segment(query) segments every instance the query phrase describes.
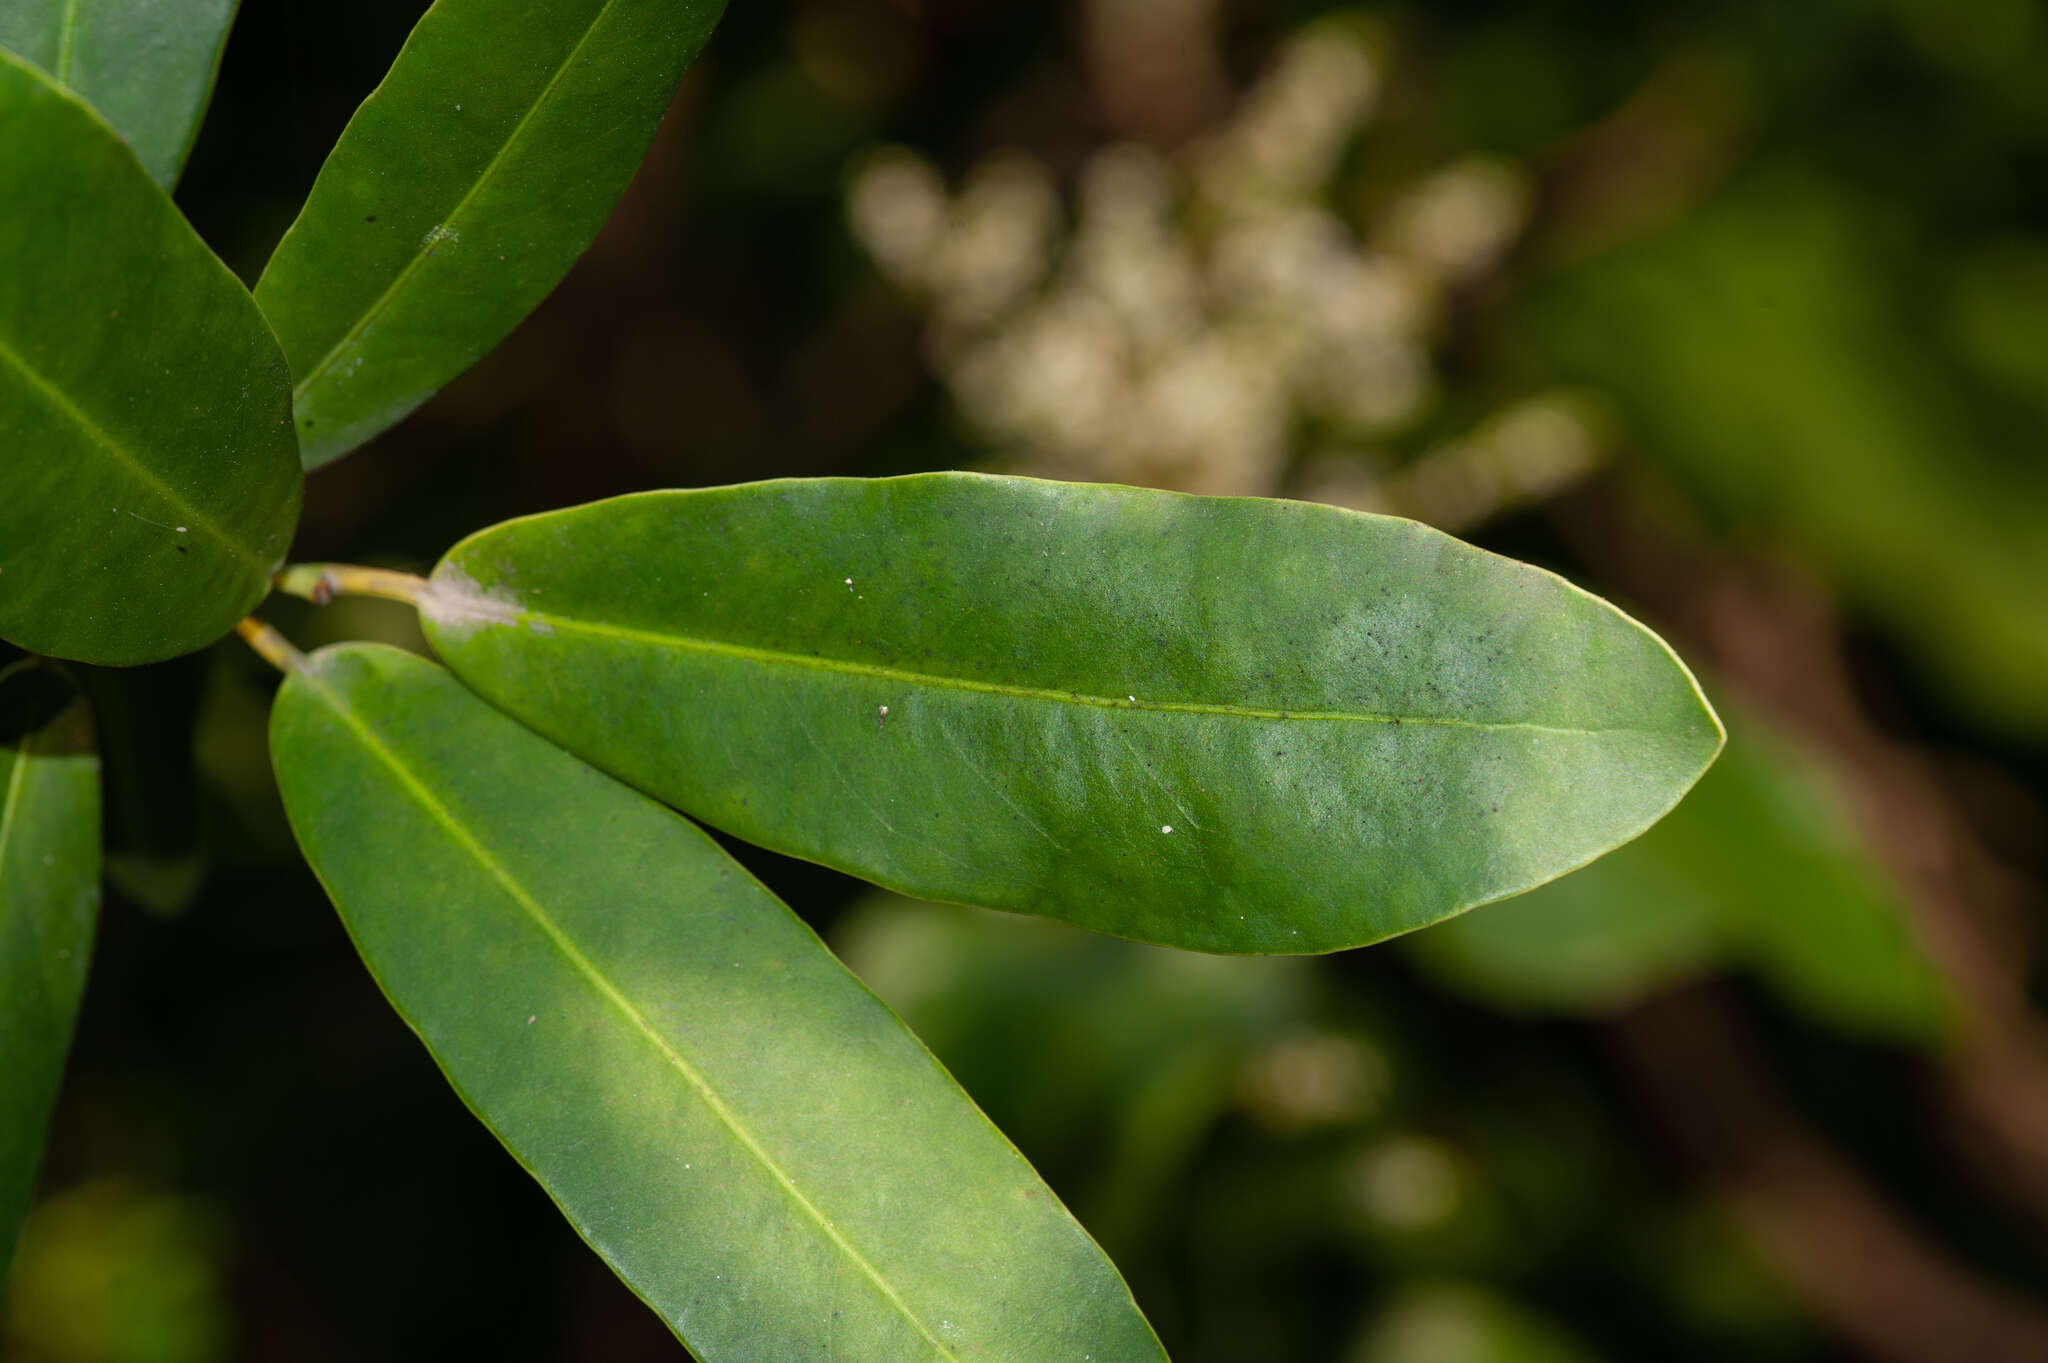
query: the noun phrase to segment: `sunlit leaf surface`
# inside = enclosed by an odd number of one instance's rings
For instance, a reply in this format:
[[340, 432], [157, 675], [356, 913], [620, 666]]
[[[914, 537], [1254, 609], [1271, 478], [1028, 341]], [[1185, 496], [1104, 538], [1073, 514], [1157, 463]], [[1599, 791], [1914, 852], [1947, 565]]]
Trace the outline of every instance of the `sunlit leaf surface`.
[[787, 910], [696, 828], [494, 712], [432, 664], [382, 646], [348, 645], [319, 652], [280, 691], [271, 738], [292, 826], [375, 976], [467, 1102], [556, 1200], [577, 1230], [707, 1363], [741, 1360], [1153, 1360], [1164, 1357], [1116, 1272], [1025, 1163], [906, 1029]]

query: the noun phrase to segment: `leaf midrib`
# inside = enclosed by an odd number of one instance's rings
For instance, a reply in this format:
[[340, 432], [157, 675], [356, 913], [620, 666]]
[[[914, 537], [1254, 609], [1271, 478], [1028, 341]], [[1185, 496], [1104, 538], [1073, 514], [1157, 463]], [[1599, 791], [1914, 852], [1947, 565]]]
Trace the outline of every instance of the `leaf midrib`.
[[391, 772], [416, 802], [521, 908], [562, 956], [612, 1006], [661, 1053], [756, 1161], [913, 1327], [945, 1359], [961, 1363], [960, 1357], [940, 1341], [879, 1272], [807, 1197], [702, 1076], [648, 1022], [642, 1013], [592, 964], [516, 878], [456, 819], [452, 811], [429, 790], [382, 740], [308, 668], [298, 673]]
[[13, 368], [46, 403], [123, 466], [125, 470], [177, 511], [179, 519], [193, 529], [202, 531], [260, 576], [268, 576], [269, 568], [260, 558], [221, 528], [211, 515], [192, 505], [132, 452], [101, 428], [89, 414], [1, 338], [0, 359]]
[[[436, 226], [446, 229], [454, 225], [488, 184], [534, 118], [547, 103], [596, 30], [610, 13], [618, 0], [605, 0], [575, 44], [551, 75], [541, 91], [455, 205]], [[299, 403], [389, 306], [431, 253], [422, 244], [390, 283], [294, 387], [293, 399]]]
[[[506, 626], [540, 623], [551, 630], [566, 630], [631, 643], [728, 657], [773, 666], [783, 666], [1017, 699], [1123, 711], [1144, 711], [1278, 722], [1351, 722], [1394, 727], [1440, 727], [1492, 732], [1524, 732], [1571, 737], [1595, 737], [1619, 734], [1651, 736], [1663, 731], [1629, 726], [1593, 728], [1549, 725], [1526, 721], [1488, 721], [1449, 716], [1422, 716], [1343, 711], [1290, 710], [1201, 702], [1130, 699], [963, 678], [841, 658], [829, 658], [687, 635], [678, 635], [561, 615], [520, 606], [507, 606], [508, 617], [481, 622]], [[438, 593], [431, 589], [420, 596], [419, 606], [431, 619]], [[455, 629], [469, 622], [448, 622]]]

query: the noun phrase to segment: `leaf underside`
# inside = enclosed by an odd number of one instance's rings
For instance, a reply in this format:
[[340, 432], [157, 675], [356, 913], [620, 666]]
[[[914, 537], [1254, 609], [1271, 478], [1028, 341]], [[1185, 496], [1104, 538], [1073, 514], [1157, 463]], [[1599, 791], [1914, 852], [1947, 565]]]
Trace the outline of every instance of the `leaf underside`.
[[1689, 674], [1654, 634], [1555, 576], [1493, 556], [1414, 523], [1315, 506], [961, 475], [805, 481], [631, 496], [493, 527], [451, 550], [420, 604], [432, 644], [465, 683], [511, 714], [625, 781], [738, 836], [922, 897], [1040, 913], [1127, 937], [1213, 951], [1304, 953], [1365, 944], [1542, 883], [1637, 835], [1671, 807], [1714, 758], [1721, 731]]
[[284, 357], [246, 290], [211, 253], [112, 131], [73, 95], [13, 55], [0, 53], [0, 205], [0, 404], [0, 637], [38, 653], [111, 665], [149, 662], [195, 650], [220, 637], [263, 596], [295, 526], [302, 486], [289, 417], [289, 382]]
[[308, 469], [334, 460], [395, 423], [497, 344], [558, 282], [593, 238], [632, 177], [678, 82], [723, 10], [723, 0], [439, 0], [419, 22], [384, 81], [354, 115], [255, 290], [291, 360], [299, 438]]
[[1164, 1356], [1113, 1267], [910, 1033], [790, 913], [697, 828], [499, 715], [433, 665], [384, 647], [350, 645], [321, 651], [285, 683], [273, 713], [272, 746], [292, 827], [374, 975], [469, 1105], [546, 1188], [581, 1234], [706, 1363], [734, 1360], [1153, 1360]]

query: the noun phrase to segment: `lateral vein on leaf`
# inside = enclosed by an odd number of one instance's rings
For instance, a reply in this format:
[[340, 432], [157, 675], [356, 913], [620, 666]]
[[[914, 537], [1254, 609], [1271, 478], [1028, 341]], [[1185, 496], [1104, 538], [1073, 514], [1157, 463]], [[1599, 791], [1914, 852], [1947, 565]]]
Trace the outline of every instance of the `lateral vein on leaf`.
[[309, 669], [298, 673], [392, 773], [423, 810], [512, 898], [577, 972], [663, 1055], [757, 1162], [890, 1303], [944, 1359], [962, 1363], [958, 1355], [941, 1342], [862, 1253], [850, 1243], [786, 1173], [712, 1087], [622, 993], [591, 963], [524, 887], [362, 720]]
[[[1420, 716], [1341, 711], [1288, 710], [1192, 701], [1139, 700], [977, 680], [846, 659], [824, 658], [710, 639], [610, 624], [523, 608], [514, 607], [514, 618], [492, 624], [517, 625], [535, 621], [557, 631], [565, 630], [625, 642], [716, 655], [773, 666], [784, 666], [1011, 698], [1123, 711], [1158, 712], [1283, 722], [1352, 722], [1376, 725], [1459, 728], [1495, 732], [1526, 732], [1575, 737], [1595, 737], [1614, 734], [1652, 735], [1659, 731], [1622, 726], [1593, 728], [1548, 725], [1529, 721], [1487, 721], [1448, 716]], [[421, 600], [431, 615], [432, 597]]]
[[[606, 0], [569, 52], [480, 173], [437, 226], [450, 227], [455, 224], [492, 178], [569, 71], [596, 30], [613, 9], [618, 0]], [[385, 289], [294, 387], [294, 403], [302, 399], [391, 304], [431, 253], [421, 245]]]
[[46, 402], [154, 493], [176, 509], [181, 520], [202, 531], [263, 577], [269, 572], [262, 560], [223, 530], [210, 515], [191, 504], [129, 450], [107, 433], [83, 410], [4, 341], [0, 339], [0, 360], [4, 360]]

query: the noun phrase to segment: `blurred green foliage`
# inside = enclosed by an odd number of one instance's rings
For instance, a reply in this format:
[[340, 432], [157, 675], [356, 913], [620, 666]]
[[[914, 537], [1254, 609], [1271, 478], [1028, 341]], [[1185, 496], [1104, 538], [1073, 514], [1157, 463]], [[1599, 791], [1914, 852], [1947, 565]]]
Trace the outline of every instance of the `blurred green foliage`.
[[1672, 1358], [1695, 1356], [1682, 1338], [1765, 1356], [1802, 1336], [1795, 1309], [1702, 1202], [1664, 1190], [1573, 1067], [1546, 1044], [1480, 1058], [1490, 1040], [1439, 1033], [1444, 1015], [1384, 975], [1346, 979], [1299, 958], [1215, 958], [1092, 936], [1052, 922], [875, 895], [844, 917], [833, 940], [842, 957], [905, 1018], [1057, 1188], [1123, 1268], [1177, 1360], [1341, 1356], [1340, 1341], [1363, 1330], [1367, 1341], [1443, 1328], [1472, 1359], [1517, 1358], [1516, 1349], [1556, 1348], [1550, 1329], [1473, 1292], [1436, 1292], [1441, 1277], [1567, 1302], [1599, 1283], [1633, 1294], [1641, 1320], [1604, 1323], [1620, 1358], [1665, 1338]]
[[116, 1176], [85, 1182], [39, 1204], [24, 1230], [0, 1336], [7, 1343], [8, 1357], [26, 1363], [212, 1363], [227, 1356], [232, 1324], [223, 1287], [221, 1231], [211, 1210], [195, 1200]]
[[1568, 273], [1534, 295], [1534, 326], [1560, 364], [1623, 402], [1645, 455], [1665, 462], [1736, 535], [1788, 547], [1904, 639], [1912, 657], [1993, 722], [2035, 741], [2048, 735], [2048, 533], [2048, 466], [2008, 438], [2029, 423], [2040, 430], [2048, 388], [2028, 384], [2026, 371], [2048, 347], [2048, 312], [2024, 254], [1945, 255], [1938, 243], [1904, 239], [1886, 204], [1787, 165], [1749, 172], [1682, 227]]
[[1922, 1045], [1937, 1044], [1952, 1023], [1939, 980], [1915, 938], [1908, 908], [1886, 872], [1863, 846], [1842, 802], [1837, 780], [1764, 723], [1724, 700], [1717, 705], [1731, 738], [1718, 763], [1674, 812], [1631, 845], [1538, 890], [1444, 923], [1405, 940], [1416, 961], [1444, 984], [1479, 1002], [1519, 1012], [1596, 1016], [1620, 1010], [1676, 983], [1719, 969], [1747, 968], [1816, 1022], [1852, 1034]]

